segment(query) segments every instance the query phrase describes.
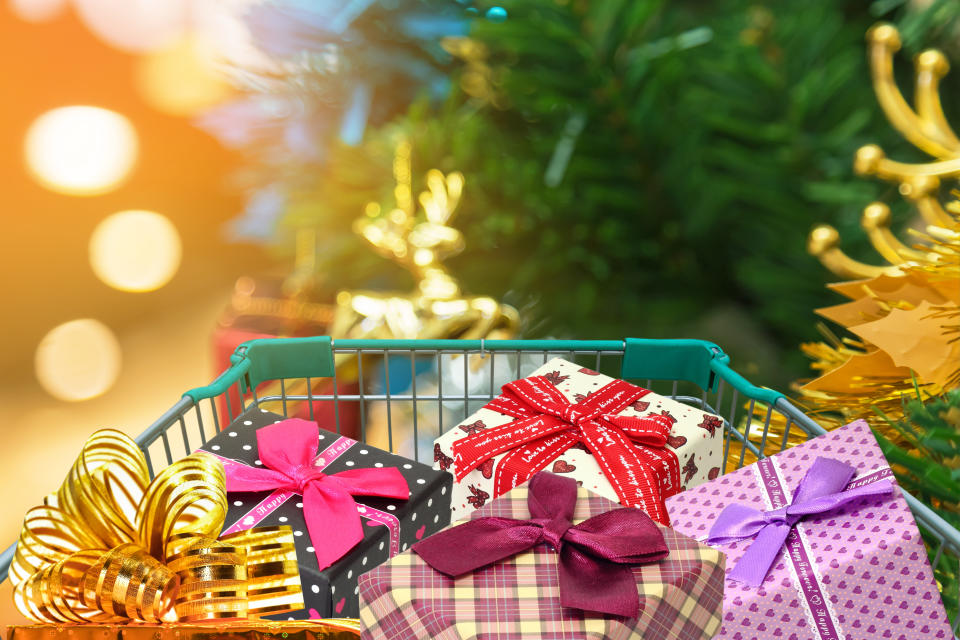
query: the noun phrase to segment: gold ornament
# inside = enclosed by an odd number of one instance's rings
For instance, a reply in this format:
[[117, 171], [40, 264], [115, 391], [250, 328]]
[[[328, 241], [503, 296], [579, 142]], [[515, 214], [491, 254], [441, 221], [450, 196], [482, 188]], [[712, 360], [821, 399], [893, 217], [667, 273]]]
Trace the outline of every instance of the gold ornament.
[[23, 615], [39, 622], [72, 623], [142, 621], [146, 622], [197, 621], [265, 615], [303, 608], [303, 603], [292, 533], [289, 527], [266, 527], [234, 534], [217, 540], [228, 508], [222, 466], [214, 457], [194, 454], [167, 467], [151, 483], [145, 455], [131, 438], [119, 431], [101, 430], [90, 436], [60, 489], [26, 514], [10, 573], [16, 606]]
[[[806, 404], [832, 426], [857, 418], [874, 419], [878, 408], [894, 420], [903, 416], [902, 401], [904, 395], [934, 396], [960, 383], [960, 202], [953, 201], [941, 206], [939, 191], [942, 181], [960, 176], [960, 142], [947, 123], [939, 101], [938, 84], [950, 67], [941, 52], [929, 50], [916, 57], [915, 107], [911, 107], [900, 92], [893, 78], [893, 54], [900, 49], [900, 36], [892, 25], [880, 24], [870, 30], [867, 37], [873, 83], [877, 99], [889, 121], [911, 144], [933, 157], [933, 162], [910, 164], [889, 160], [879, 146], [867, 145], [858, 150], [854, 164], [855, 172], [897, 184], [900, 194], [914, 205], [926, 227], [924, 232], [908, 229], [912, 242], [903, 242], [890, 230], [891, 216], [888, 206], [876, 201], [865, 208], [860, 222], [876, 252], [888, 264], [870, 265], [852, 259], [840, 250], [838, 231], [825, 224], [813, 229], [808, 241], [809, 251], [837, 276], [858, 279], [829, 286], [851, 301], [816, 311], [819, 315], [849, 330], [855, 337], [838, 338], [822, 326], [828, 341], [801, 345], [820, 376], [798, 388]], [[837, 412], [843, 415], [831, 418], [829, 414]]]
[[239, 621], [208, 623], [164, 624], [156, 625], [100, 624], [55, 626], [47, 625], [16, 625], [7, 627], [7, 640], [211, 640], [215, 638], [238, 640], [275, 640], [289, 636], [298, 640], [357, 640], [361, 631], [358, 619], [331, 619], [326, 620], [274, 621]]
[[460, 77], [460, 88], [469, 96], [481, 104], [489, 104], [500, 109], [506, 108], [507, 104], [506, 97], [500, 92], [496, 90], [496, 84], [493, 71], [488, 63], [489, 51], [483, 43], [475, 39], [465, 36], [447, 36], [442, 39], [441, 44], [443, 49], [455, 57], [465, 61], [464, 69]]
[[[453, 338], [472, 339], [511, 336], [519, 319], [515, 310], [488, 297], [467, 297], [462, 294], [459, 284], [442, 263], [445, 259], [462, 251], [464, 244], [461, 232], [449, 224], [459, 203], [464, 183], [463, 175], [457, 171], [445, 175], [434, 168], [426, 174], [427, 190], [420, 193], [415, 202], [413, 198], [410, 142], [403, 140], [398, 146], [394, 161], [394, 206], [387, 210], [376, 202], [367, 203], [363, 217], [356, 221], [354, 228], [377, 252], [411, 272], [417, 284], [412, 293], [386, 293], [367, 291], [342, 291], [337, 294], [337, 309], [331, 329], [332, 336], [351, 338]], [[417, 216], [417, 202], [423, 215]]]

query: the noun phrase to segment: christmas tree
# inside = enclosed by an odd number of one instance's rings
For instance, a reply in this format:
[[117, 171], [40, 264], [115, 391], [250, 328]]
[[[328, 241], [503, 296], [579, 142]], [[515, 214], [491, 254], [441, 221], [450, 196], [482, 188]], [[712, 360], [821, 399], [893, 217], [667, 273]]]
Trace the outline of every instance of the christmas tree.
[[[884, 187], [855, 180], [848, 158], [864, 142], [892, 143], [895, 139], [880, 113], [870, 108], [871, 90], [862, 36], [879, 16], [902, 22], [908, 51], [953, 34], [942, 1], [925, 7], [818, 0], [783, 4], [729, 0], [711, 5], [690, 2], [517, 0], [481, 8], [462, 3], [368, 3], [352, 24], [359, 33], [386, 32], [407, 51], [415, 50], [449, 80], [447, 94], [418, 84], [420, 98], [398, 113], [396, 95], [410, 96], [410, 81], [376, 93], [371, 103], [396, 116], [371, 119], [358, 146], [317, 134], [307, 140], [322, 152], [323, 161], [286, 160], [279, 169], [263, 162], [269, 145], [252, 144], [267, 186], [283, 194], [266, 234], [280, 248], [287, 247], [293, 230], [311, 228], [320, 236], [320, 271], [330, 279], [330, 288], [408, 288], [409, 277], [368, 251], [351, 226], [366, 202], [388, 200], [393, 186], [390, 169], [398, 139], [410, 140], [416, 177], [428, 168], [464, 172], [467, 186], [458, 212], [467, 250], [449, 262], [468, 292], [493, 296], [521, 309], [523, 336], [597, 337], [697, 335], [717, 340], [770, 385], [784, 384], [802, 370], [802, 360], [790, 346], [810, 336], [807, 310], [827, 303], [826, 274], [806, 253], [801, 239], [814, 221], [826, 221], [843, 232], [857, 229], [861, 204], [879, 196]], [[462, 15], [470, 31], [403, 32], [403, 10]], [[311, 101], [323, 92], [303, 79], [303, 67], [295, 64], [280, 77]], [[845, 247], [854, 257], [866, 254], [868, 244], [861, 239]], [[320, 73], [310, 76], [319, 86], [333, 80]], [[375, 48], [350, 54], [377, 59]]]

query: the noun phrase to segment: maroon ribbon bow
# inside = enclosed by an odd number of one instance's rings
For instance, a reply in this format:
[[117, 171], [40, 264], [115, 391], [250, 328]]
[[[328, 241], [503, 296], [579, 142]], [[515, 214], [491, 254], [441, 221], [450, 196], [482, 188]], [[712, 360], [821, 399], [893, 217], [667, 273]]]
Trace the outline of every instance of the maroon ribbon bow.
[[647, 514], [632, 508], [618, 508], [590, 518], [574, 526], [572, 521], [577, 495], [577, 485], [573, 479], [544, 472], [534, 475], [529, 484], [528, 505], [532, 519], [522, 520], [499, 517], [481, 517], [442, 531], [411, 547], [426, 563], [439, 572], [455, 578], [545, 543], [551, 546], [560, 556], [558, 565], [560, 600], [562, 606], [632, 618], [639, 617], [640, 603], [636, 581], [631, 566], [659, 561], [669, 553], [662, 531]]
[[407, 500], [410, 493], [406, 480], [397, 468], [369, 468], [349, 470], [333, 474], [324, 473], [313, 465], [318, 452], [319, 428], [315, 423], [300, 419], [288, 419], [260, 429], [256, 433], [259, 457], [265, 468], [257, 468], [239, 464], [225, 465], [227, 491], [266, 491], [278, 489], [290, 490], [303, 496], [303, 513], [320, 570], [325, 569], [341, 558], [364, 537], [361, 519], [353, 496], [374, 496]]
[[659, 523], [670, 525], [664, 500], [680, 491], [680, 465], [675, 453], [665, 447], [673, 421], [666, 416], [654, 415], [642, 418], [618, 413], [650, 391], [620, 380], [614, 380], [577, 403], [572, 403], [544, 376], [533, 376], [504, 385], [500, 396], [493, 399], [485, 408], [518, 418], [511, 423], [485, 429], [454, 442], [452, 446], [457, 482], [492, 457], [510, 451], [495, 468], [493, 497], [497, 497], [526, 481], [571, 447], [581, 442], [589, 448], [623, 505], [641, 508]]

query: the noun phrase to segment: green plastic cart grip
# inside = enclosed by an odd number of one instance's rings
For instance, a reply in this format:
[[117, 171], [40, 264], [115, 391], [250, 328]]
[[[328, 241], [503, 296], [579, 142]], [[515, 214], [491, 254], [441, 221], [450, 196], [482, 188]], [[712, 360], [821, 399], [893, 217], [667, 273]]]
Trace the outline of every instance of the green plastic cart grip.
[[712, 391], [716, 390], [717, 378], [710, 364], [717, 357], [728, 358], [717, 345], [706, 341], [690, 339], [649, 339], [627, 338], [625, 342], [625, 350], [622, 364], [621, 377], [635, 379], [666, 380], [683, 380], [697, 384], [701, 389]]
[[304, 338], [278, 338], [253, 340], [240, 344], [231, 360], [251, 362], [246, 376], [241, 379], [243, 391], [255, 389], [262, 381], [291, 378], [304, 378], [333, 377], [335, 368], [331, 337], [325, 336]]
[[732, 386], [742, 394], [752, 399], [758, 400], [774, 407], [778, 400], [785, 398], [784, 394], [769, 388], [759, 387], [752, 384], [745, 378], [729, 367], [729, 357], [715, 360], [709, 365], [724, 381]]
[[[708, 391], [715, 391], [720, 378], [746, 396], [772, 404], [785, 396], [773, 390], [754, 386], [728, 366], [729, 358], [715, 343], [691, 339], [650, 339], [628, 338], [622, 341], [540, 340], [337, 340], [337, 346], [346, 349], [405, 349], [517, 351], [542, 350], [559, 352], [585, 350], [623, 351], [621, 377], [630, 379], [679, 380], [689, 381]], [[240, 345], [231, 358], [232, 366], [209, 385], [184, 393], [196, 402], [225, 393], [232, 384], [239, 383], [245, 393], [265, 381], [280, 379], [334, 377], [335, 366], [332, 339], [327, 336], [304, 338], [275, 338], [251, 340]]]
[[332, 377], [334, 373], [334, 363], [331, 339], [325, 336], [304, 338], [276, 338], [251, 340], [238, 346], [231, 358], [231, 366], [209, 385], [187, 391], [184, 395], [192, 398], [195, 403], [203, 399], [210, 398], [226, 393], [232, 384], [239, 383], [243, 392], [249, 391], [264, 381], [285, 378]]
[[208, 385], [192, 389], [184, 393], [183, 396], [192, 398], [195, 404], [203, 399], [212, 398], [222, 394], [226, 393], [231, 385], [238, 382], [250, 367], [250, 362], [246, 360], [235, 363]]

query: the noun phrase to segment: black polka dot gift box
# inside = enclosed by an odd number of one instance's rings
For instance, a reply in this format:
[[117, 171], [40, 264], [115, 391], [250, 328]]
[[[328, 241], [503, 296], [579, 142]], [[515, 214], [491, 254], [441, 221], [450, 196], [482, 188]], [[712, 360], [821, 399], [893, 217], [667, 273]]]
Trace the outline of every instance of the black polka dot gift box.
[[201, 448], [223, 462], [226, 474], [229, 505], [223, 534], [259, 527], [287, 525], [293, 528], [305, 606], [302, 611], [280, 614], [276, 618], [297, 619], [357, 616], [359, 611], [357, 577], [449, 524], [452, 475], [317, 427], [316, 423], [300, 419], [287, 419], [254, 406]]

